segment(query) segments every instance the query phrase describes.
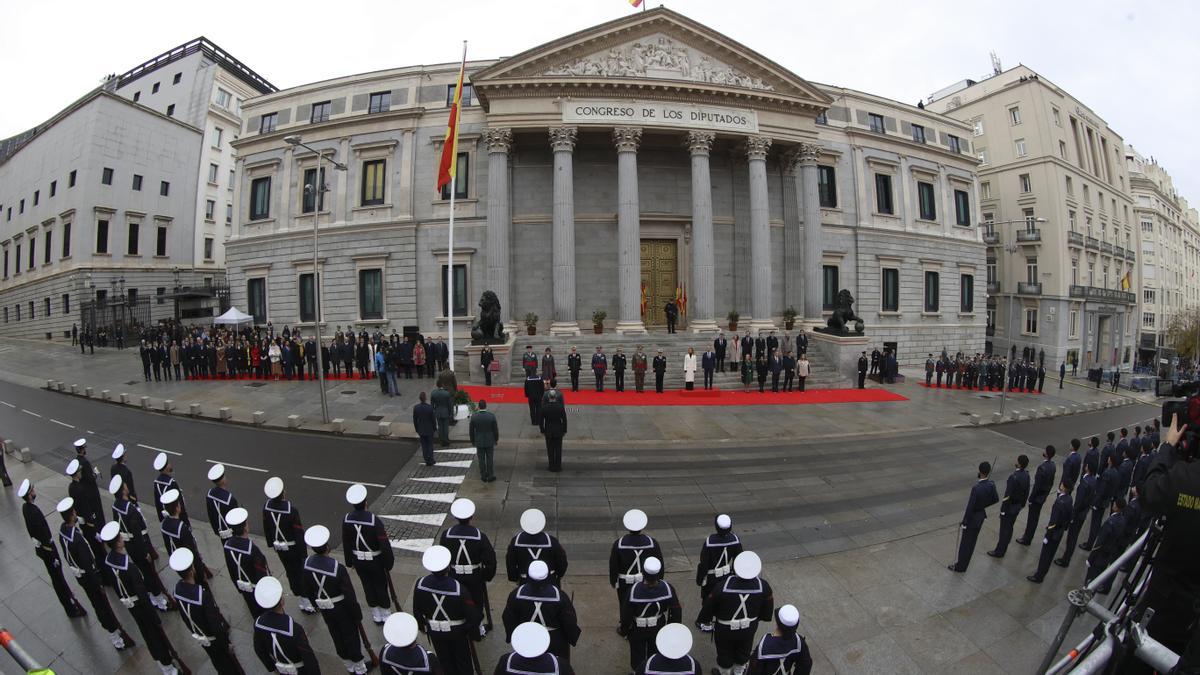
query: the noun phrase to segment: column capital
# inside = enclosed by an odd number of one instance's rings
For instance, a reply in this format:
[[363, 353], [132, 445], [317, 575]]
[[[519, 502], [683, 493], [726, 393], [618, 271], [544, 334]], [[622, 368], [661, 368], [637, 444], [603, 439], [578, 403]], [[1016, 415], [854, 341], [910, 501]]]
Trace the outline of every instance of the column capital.
[[577, 133], [577, 127], [567, 126], [560, 126], [558, 127], [551, 127], [548, 129], [550, 142], [554, 151], [560, 151], [573, 152], [576, 143]]
[[689, 131], [686, 138], [685, 145], [693, 156], [699, 155], [708, 156], [715, 139], [715, 133], [706, 131]]
[[508, 153], [511, 149], [513, 141], [513, 134], [511, 128], [503, 127], [491, 127], [485, 129], [483, 133], [483, 140], [487, 147], [489, 153]]
[[787, 152], [787, 162], [794, 170], [804, 165], [811, 165], [816, 164], [821, 153], [821, 148], [818, 144], [804, 143], [800, 143]]
[[637, 152], [640, 145], [642, 134], [642, 129], [638, 127], [623, 126], [614, 128], [612, 134], [612, 139], [614, 144], [619, 152]]
[[750, 136], [745, 139], [744, 148], [749, 160], [765, 160], [767, 154], [772, 144], [772, 139], [764, 136]]

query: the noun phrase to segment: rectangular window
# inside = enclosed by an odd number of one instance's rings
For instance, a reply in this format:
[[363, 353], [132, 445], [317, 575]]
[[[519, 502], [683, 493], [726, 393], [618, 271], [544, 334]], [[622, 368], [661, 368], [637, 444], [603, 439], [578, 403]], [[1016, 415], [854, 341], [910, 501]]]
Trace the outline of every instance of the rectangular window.
[[205, 221], [213, 221], [215, 218], [215, 200], [208, 199], [205, 203]]
[[162, 257], [167, 255], [167, 227], [161, 225], [156, 228], [156, 242], [155, 255]]
[[894, 215], [894, 210], [892, 188], [892, 177], [888, 174], [876, 173], [875, 178], [876, 200], [876, 211], [881, 214]]
[[962, 143], [959, 137], [952, 135], [947, 135], [949, 150], [956, 154], [962, 154]]
[[1065, 186], [1067, 194], [1072, 196], [1074, 195], [1073, 184], [1073, 180], [1071, 176], [1065, 176]]
[[818, 125], [828, 125], [827, 112], [823, 111], [817, 115], [814, 122]]
[[998, 284], [997, 267], [996, 258], [988, 258], [986, 264], [986, 280], [989, 285]]
[[1143, 312], [1143, 327], [1149, 328], [1153, 328], [1155, 325], [1155, 314], [1151, 312]]
[[161, 305], [165, 303], [166, 287], [157, 287], [155, 295], [156, 295], [156, 304]]
[[45, 317], [51, 317], [51, 302], [49, 297], [45, 297], [43, 303], [43, 313]]
[[390, 110], [391, 96], [391, 91], [370, 93], [369, 100], [368, 114], [372, 114], [384, 112]]
[[175, 109], [175, 104], [171, 104], [169, 105], [168, 105], [166, 110], [166, 114], [168, 117], [172, 117], [174, 113]]
[[31, 270], [35, 268], [36, 264], [36, 237], [30, 237], [28, 252], [28, 263], [27, 267]]
[[140, 99], [140, 91], [134, 93], [133, 100], [136, 104]]
[[15, 319], [18, 323], [21, 319], [21, 308], [19, 302], [14, 306], [15, 312]]
[[214, 239], [211, 237], [205, 237], [203, 244], [204, 261], [212, 261], [214, 253]]
[[1021, 115], [1019, 107], [1014, 106], [1008, 110], [1010, 119], [1010, 123], [1015, 126], [1021, 124]]
[[127, 242], [127, 254], [133, 256], [138, 255], [139, 243], [139, 233], [140, 225], [137, 223], [128, 223]]
[[152, 89], [152, 94], [158, 93], [158, 92], [160, 88], [160, 83], [155, 83], [153, 84]]
[[132, 178], [132, 190], [137, 191], [141, 191], [143, 182], [143, 177], [135, 173]]
[[214, 133], [213, 146], [219, 148], [221, 147], [223, 140], [223, 129], [219, 127], [214, 127]]
[[1060, 112], [1058, 108], [1052, 107], [1052, 115], [1053, 123], [1057, 126], [1061, 127], [1061, 119]]
[[216, 185], [218, 182], [218, 176], [219, 168], [218, 164], [210, 163], [208, 170], [208, 177], [207, 182]]
[[331, 101], [325, 101], [313, 104], [310, 117], [310, 123], [318, 123], [328, 121], [330, 115], [331, 105]]
[[382, 270], [378, 269], [365, 269], [359, 271], [359, 300], [360, 320], [370, 320], [383, 319], [383, 303]]
[[883, 268], [881, 276], [882, 285], [881, 292], [881, 311], [888, 312], [895, 312], [899, 311], [899, 270], [895, 268]]
[[227, 225], [231, 225], [233, 217], [233, 207], [232, 203], [227, 203], [226, 210], [225, 221]]
[[[469, 191], [469, 154], [461, 151], [457, 156], [457, 164], [455, 178], [454, 182], [455, 186], [455, 199], [467, 199]], [[450, 184], [446, 184], [442, 189], [441, 196], [443, 200], [450, 200]]]
[[163, 197], [169, 196], [169, 192], [170, 186], [169, 182], [165, 181], [160, 181], [160, 196], [165, 196]]
[[380, 159], [363, 162], [363, 174], [361, 188], [361, 199], [360, 204], [363, 206], [383, 204], [385, 199], [386, 169], [386, 160]]
[[96, 241], [95, 252], [99, 254], [108, 254], [109, 225], [109, 221], [102, 219], [97, 221], [96, 234]]
[[[461, 103], [462, 107], [466, 107], [475, 105], [475, 101], [473, 93], [473, 85], [464, 82]], [[452, 106], [456, 85], [454, 84], [447, 85], [446, 102], [447, 107]]]
[[986, 148], [982, 148], [978, 150], [977, 155], [978, 160], [981, 165], [988, 165], [988, 156]]
[[932, 271], [926, 271], [924, 274], [924, 311], [928, 313], [934, 313], [939, 311], [940, 301], [940, 273]]
[[1026, 230], [1031, 232], [1035, 231], [1037, 222], [1034, 210], [1030, 208], [1027, 208], [1022, 210], [1023, 217], [1025, 221]]
[[1038, 314], [1036, 308], [1026, 308], [1024, 311], [1024, 333], [1028, 335], [1036, 335], [1038, 331]]
[[34, 301], [28, 301], [28, 307], [29, 317], [31, 320], [36, 318], [35, 307]]
[[6, 247], [3, 251], [3, 278], [5, 279], [9, 278], [9, 251]]
[[259, 134], [265, 134], [275, 132], [277, 121], [277, 113], [269, 113], [262, 116], [260, 120], [260, 125]]
[[839, 267], [836, 265], [823, 265], [822, 270], [823, 293], [822, 298], [823, 310], [833, 310], [836, 303], [836, 299], [839, 289]]
[[221, 88], [218, 88], [217, 95], [217, 104], [222, 107], [228, 108], [233, 96], [227, 91]]
[[980, 183], [981, 198], [986, 200], [991, 198], [991, 191], [990, 182], [985, 181]]
[[954, 190], [954, 197], [956, 217], [956, 224], [960, 226], [971, 226], [970, 209], [970, 201], [968, 192], [963, 190]]
[[1156, 291], [1152, 289], [1146, 289], [1143, 291], [1144, 303], [1147, 304], [1156, 304]]
[[63, 236], [61, 257], [64, 258], [70, 257], [71, 253], [71, 238], [72, 222], [65, 222], [63, 225]]
[[63, 293], [61, 297], [62, 312], [65, 316], [70, 314], [70, 295], [67, 293]]
[[23, 214], [24, 210], [25, 200], [21, 199], [19, 203], [19, 214]]
[[1021, 193], [1028, 193], [1032, 192], [1030, 174], [1019, 174], [1019, 187]]
[[247, 293], [248, 313], [253, 317], [253, 321], [255, 325], [265, 324], [267, 320], [266, 315], [266, 278], [251, 278], [247, 280]]
[[102, 185], [111, 185], [113, 180], [113, 176], [114, 172], [112, 168], [106, 167], [102, 169]]
[[72, 170], [69, 174], [68, 187], [74, 187], [76, 183], [77, 170]]
[[1026, 267], [1027, 273], [1027, 284], [1037, 284], [1039, 279], [1038, 266], [1038, 257], [1027, 257], [1027, 263]]
[[314, 291], [314, 275], [311, 273], [304, 273], [299, 276], [299, 288], [300, 322], [312, 322], [316, 321], [317, 311], [317, 303]]
[[49, 196], [52, 198], [56, 196], [56, 191], [57, 181], [51, 181], [49, 191]]
[[936, 209], [934, 187], [931, 183], [923, 182], [918, 182], [917, 184], [919, 203], [919, 218], [925, 220], [931, 221], [936, 220]]
[[324, 211], [324, 190], [320, 189], [325, 185], [325, 170], [323, 166], [320, 171], [320, 181], [317, 180], [317, 169], [313, 168], [304, 170], [302, 190], [302, 213], [311, 213], [315, 211], [319, 201], [319, 210]]
[[[455, 264], [453, 268], [454, 316], [464, 316], [467, 312], [467, 286], [466, 266], [462, 264]], [[442, 290], [442, 310], [444, 316], [448, 316], [449, 309], [448, 300], [447, 275], [447, 265], [441, 265], [440, 270], [440, 283]]]
[[1058, 146], [1059, 144], [1059, 150], [1060, 158], [1066, 160], [1067, 158], [1067, 147], [1065, 141], [1060, 140]]
[[1069, 317], [1069, 338], [1077, 338], [1078, 334], [1078, 310], [1070, 310]]
[[1072, 259], [1071, 264], [1071, 285], [1079, 285], [1079, 264], [1078, 259]]
[[17, 243], [15, 247], [15, 254], [14, 258], [15, 262], [15, 270], [14, 274], [19, 275], [21, 271], [22, 259], [22, 243]]
[[39, 205], [40, 201], [40, 191], [35, 190], [35, 191], [33, 195], [33, 205], [35, 206]]
[[1015, 151], [1017, 157], [1025, 157], [1027, 153], [1026, 143], [1024, 139], [1016, 139], [1015, 142]]
[[982, 118], [979, 118], [974, 120], [972, 124], [973, 128], [973, 135], [976, 137], [982, 136], [984, 133], [984, 122]]
[[47, 265], [51, 263], [52, 251], [52, 230], [46, 230], [44, 238], [44, 251], [43, 258], [44, 256], [43, 264]]
[[249, 220], [253, 221], [266, 219], [270, 217], [270, 205], [271, 179], [269, 176], [257, 178], [252, 180], [250, 189], [251, 195], [249, 215]]
[[818, 193], [820, 206], [824, 208], [837, 208], [836, 177], [835, 168], [831, 166], [818, 165]]
[[882, 134], [885, 133], [884, 119], [882, 115], [873, 113], [869, 113], [868, 116], [869, 127], [871, 131]]
[[917, 143], [924, 144], [926, 143], [926, 138], [925, 129], [922, 125], [911, 124], [912, 136], [912, 140]]

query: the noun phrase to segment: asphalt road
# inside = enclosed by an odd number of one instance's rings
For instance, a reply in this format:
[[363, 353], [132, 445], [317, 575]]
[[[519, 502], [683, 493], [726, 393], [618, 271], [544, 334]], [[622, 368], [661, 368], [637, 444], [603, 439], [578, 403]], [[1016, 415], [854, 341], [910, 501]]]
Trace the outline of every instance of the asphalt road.
[[1048, 419], [1041, 419], [989, 427], [996, 432], [1027, 443], [1040, 450], [1047, 444], [1054, 444], [1060, 455], [1066, 451], [1072, 438], [1079, 437], [1086, 449], [1088, 439], [1094, 435], [1100, 436], [1103, 444], [1103, 434], [1109, 430], [1116, 431], [1126, 426], [1132, 435], [1134, 426], [1161, 416], [1161, 405], [1136, 404], [1117, 408]]
[[[62, 470], [75, 455], [72, 443], [81, 436], [89, 440], [89, 459], [104, 475], [103, 486], [107, 486], [113, 448], [119, 442], [125, 444], [127, 463], [133, 472], [141, 502], [152, 506], [153, 457], [161, 450], [169, 452], [192, 519], [207, 521], [204, 498], [212, 483], [207, 480], [207, 472], [216, 461], [226, 464], [228, 488], [251, 513], [252, 530], [258, 530], [264, 483], [271, 475], [283, 478], [290, 498], [300, 510], [306, 525], [322, 523], [334, 528], [347, 510], [343, 494], [350, 483], [366, 483], [371, 501], [384, 497], [384, 489], [418, 447], [416, 441], [352, 439], [251, 428], [141, 411], [7, 383], [0, 381], [0, 436], [15, 442], [16, 448], [29, 447], [36, 461]], [[51, 505], [64, 495], [42, 495], [42, 501]]]

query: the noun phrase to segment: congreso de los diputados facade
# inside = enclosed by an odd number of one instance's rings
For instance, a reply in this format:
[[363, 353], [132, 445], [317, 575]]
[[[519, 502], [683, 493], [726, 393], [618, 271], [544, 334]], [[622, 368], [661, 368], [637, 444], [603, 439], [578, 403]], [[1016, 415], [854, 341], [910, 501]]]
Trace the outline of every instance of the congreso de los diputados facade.
[[[671, 10], [658, 8], [601, 24], [503, 59], [467, 62], [458, 151], [453, 254], [448, 247], [451, 190], [433, 189], [459, 64], [402, 67], [317, 82], [248, 99], [243, 105], [233, 228], [226, 250], [232, 301], [260, 322], [281, 326], [315, 321], [313, 230], [317, 219], [320, 320], [330, 334], [337, 326], [372, 332], [415, 327], [426, 335], [445, 335], [450, 304], [456, 318], [473, 318], [482, 292], [495, 291], [505, 320], [522, 332], [526, 315], [537, 315], [539, 333], [570, 334], [592, 330], [593, 312], [603, 311], [607, 331], [638, 333], [665, 324], [663, 306], [678, 294], [687, 295], [683, 331], [725, 330], [729, 312], [739, 313], [739, 331], [779, 328], [789, 308], [807, 325], [821, 323], [843, 288], [851, 293], [872, 343], [897, 342], [901, 363], [923, 362], [927, 352], [983, 351], [987, 321], [985, 249], [981, 239], [971, 126], [942, 115], [849, 88], [812, 83], [738, 42]], [[315, 191], [319, 152], [325, 191]], [[456, 320], [456, 335], [466, 336], [470, 325]], [[452, 265], [453, 293], [447, 293], [447, 267]]]

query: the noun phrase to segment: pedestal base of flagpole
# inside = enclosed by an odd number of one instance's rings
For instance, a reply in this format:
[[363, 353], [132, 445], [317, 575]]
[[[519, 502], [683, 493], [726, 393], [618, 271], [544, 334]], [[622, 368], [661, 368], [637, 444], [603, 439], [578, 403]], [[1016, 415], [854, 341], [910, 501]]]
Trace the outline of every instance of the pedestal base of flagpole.
[[720, 329], [715, 320], [711, 319], [696, 319], [689, 322], [689, 328], [692, 333], [719, 333]]
[[577, 336], [582, 333], [577, 322], [555, 322], [550, 325], [549, 331], [551, 335], [560, 336]]
[[643, 335], [648, 332], [641, 320], [634, 320], [632, 321], [618, 321], [614, 329], [618, 335]]

